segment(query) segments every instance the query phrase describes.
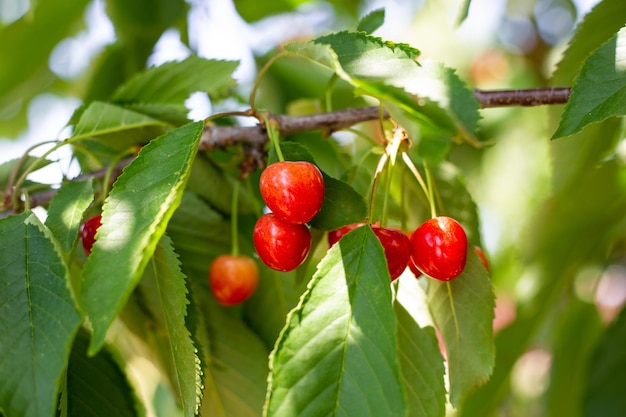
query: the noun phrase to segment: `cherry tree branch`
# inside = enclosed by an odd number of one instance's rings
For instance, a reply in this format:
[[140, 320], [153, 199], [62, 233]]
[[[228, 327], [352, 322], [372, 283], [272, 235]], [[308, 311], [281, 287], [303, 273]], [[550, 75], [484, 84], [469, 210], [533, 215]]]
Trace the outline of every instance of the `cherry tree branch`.
[[[282, 135], [307, 131], [320, 130], [330, 133], [353, 126], [359, 123], [377, 120], [381, 117], [388, 118], [390, 114], [378, 107], [362, 107], [302, 116], [292, 116], [268, 114], [268, 120], [272, 123], [276, 123]], [[533, 106], [559, 104], [563, 104], [568, 101], [571, 91], [570, 87], [557, 87], [555, 88], [540, 88], [513, 90], [486, 90], [474, 89], [474, 96], [482, 108], [489, 108], [511, 106]], [[247, 145], [249, 155], [256, 160], [262, 158], [259, 149], [267, 142], [268, 138], [264, 126], [260, 124], [253, 126], [221, 126], [206, 124], [199, 146], [199, 151], [208, 151], [241, 143]], [[58, 189], [50, 189], [45, 191], [29, 195], [29, 202], [31, 207], [47, 205], [56, 193]], [[70, 181], [78, 181], [90, 178], [101, 179], [105, 177], [107, 168], [83, 174]], [[128, 158], [119, 162], [113, 169], [112, 182], [133, 159]], [[1, 218], [8, 212], [0, 213]]]

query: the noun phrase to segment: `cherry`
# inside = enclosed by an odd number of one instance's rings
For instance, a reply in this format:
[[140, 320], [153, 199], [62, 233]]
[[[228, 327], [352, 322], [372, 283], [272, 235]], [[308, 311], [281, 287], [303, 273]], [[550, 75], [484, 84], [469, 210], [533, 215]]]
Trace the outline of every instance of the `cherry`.
[[449, 281], [460, 275], [466, 265], [467, 247], [467, 236], [461, 225], [454, 219], [444, 216], [440, 216], [428, 220], [418, 227], [410, 238], [412, 246], [412, 257], [418, 270], [424, 274], [441, 281]]
[[296, 224], [285, 222], [273, 213], [268, 213], [260, 217], [255, 225], [253, 233], [253, 242], [260, 259], [268, 266], [273, 269], [280, 271], [290, 271], [298, 267], [305, 259], [309, 251], [311, 244], [311, 236], [308, 227], [304, 224]]
[[[377, 223], [372, 225], [372, 229], [383, 247], [391, 279], [394, 280], [400, 276], [408, 264], [411, 253], [411, 246], [409, 238], [404, 233], [397, 229], [380, 227]], [[329, 232], [328, 237], [329, 247], [338, 242], [344, 235], [353, 230], [366, 224], [367, 223], [354, 223]]]
[[420, 278], [423, 274], [422, 273], [417, 267], [414, 260], [413, 260], [412, 256], [411, 256], [408, 263], [408, 266], [411, 271], [415, 276], [416, 278]]
[[479, 246], [475, 246], [474, 249], [475, 253], [477, 254], [481, 261], [486, 271], [489, 272], [490, 268], [489, 269], [489, 264], [485, 254]]
[[299, 224], [308, 222], [320, 211], [324, 197], [324, 181], [321, 172], [314, 164], [304, 161], [284, 161], [271, 164], [260, 175], [260, 191], [263, 199], [271, 211], [286, 222]]
[[223, 254], [214, 259], [209, 269], [208, 275], [209, 281], [209, 285], [215, 297], [219, 303], [225, 306], [231, 306], [239, 304], [243, 302], [251, 296], [257, 288], [259, 277], [258, 267], [255, 261], [247, 255], [239, 255]]
[[377, 226], [372, 226], [373, 231], [381, 243], [383, 247], [387, 263], [390, 276], [392, 281], [399, 277], [406, 268], [411, 255], [411, 245], [408, 236], [401, 231], [396, 229]]
[[80, 227], [80, 231], [79, 231], [82, 243], [84, 249], [86, 254], [89, 255], [91, 252], [92, 247], [95, 241], [95, 235], [97, 230], [101, 225], [101, 215], [96, 215], [86, 220]]

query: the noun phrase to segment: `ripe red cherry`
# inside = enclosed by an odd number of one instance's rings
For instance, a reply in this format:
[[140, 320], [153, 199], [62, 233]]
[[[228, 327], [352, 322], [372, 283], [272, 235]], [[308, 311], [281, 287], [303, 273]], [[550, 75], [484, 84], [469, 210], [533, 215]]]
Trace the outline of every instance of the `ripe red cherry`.
[[288, 223], [282, 220], [273, 213], [269, 213], [263, 215], [258, 219], [253, 232], [253, 240], [257, 253], [262, 261], [271, 268], [280, 271], [290, 271], [298, 267], [305, 259], [309, 251], [311, 243], [311, 237], [310, 232], [307, 226], [303, 224], [298, 224]]
[[460, 275], [466, 265], [467, 247], [467, 236], [461, 225], [454, 219], [445, 216], [441, 216], [428, 220], [418, 227], [410, 238], [412, 246], [412, 257], [418, 270], [435, 279], [442, 281], [449, 281]]
[[416, 278], [420, 278], [422, 275], [422, 273], [417, 267], [414, 260], [413, 260], [412, 256], [411, 256], [408, 263], [408, 266], [411, 271], [415, 276]]
[[308, 222], [320, 211], [324, 197], [324, 181], [321, 172], [314, 164], [304, 161], [286, 161], [270, 164], [260, 175], [260, 191], [263, 199], [272, 212], [286, 222], [299, 224]]
[[79, 233], [81, 238], [82, 244], [86, 254], [89, 255], [91, 252], [92, 247], [95, 241], [95, 235], [97, 230], [101, 225], [101, 215], [97, 215], [92, 217], [87, 220], [81, 225]]
[[259, 277], [258, 267], [255, 261], [247, 255], [235, 255], [225, 254], [217, 257], [212, 263], [209, 269], [209, 285], [215, 297], [220, 304], [227, 306], [231, 306], [239, 304], [243, 302], [251, 296], [257, 288]]
[[352, 230], [365, 225], [367, 223], [354, 223], [347, 225], [343, 226], [338, 229], [334, 230], [328, 232], [328, 244], [330, 248], [336, 243], [346, 234]]
[[372, 226], [372, 230], [378, 238], [384, 250], [390, 276], [392, 281], [399, 277], [406, 268], [411, 255], [411, 245], [408, 236], [401, 231], [396, 229]]

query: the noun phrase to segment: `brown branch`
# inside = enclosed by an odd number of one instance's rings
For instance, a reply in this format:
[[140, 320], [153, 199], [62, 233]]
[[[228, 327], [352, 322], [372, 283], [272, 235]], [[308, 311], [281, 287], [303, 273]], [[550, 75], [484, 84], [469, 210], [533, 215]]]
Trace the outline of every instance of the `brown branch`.
[[571, 91], [571, 87], [557, 87], [553, 88], [542, 88], [511, 90], [484, 90], [474, 89], [474, 96], [480, 104], [482, 108], [487, 108], [513, 106], [533, 106], [559, 104], [564, 104], [568, 101]]
[[[281, 134], [289, 134], [306, 131], [321, 130], [331, 133], [363, 122], [377, 120], [381, 115], [379, 107], [363, 107], [309, 115], [304, 116], [268, 115], [268, 120], [276, 123]], [[534, 106], [566, 103], [572, 90], [568, 87], [557, 87], [555, 88], [540, 88], [517, 90], [474, 90], [474, 96], [482, 108], [488, 108], [510, 106]], [[252, 159], [258, 160], [260, 156], [256, 151], [268, 141], [264, 126], [260, 124], [253, 126], [228, 126], [206, 125], [199, 146], [201, 151], [230, 146], [240, 142], [247, 146]], [[56, 188], [29, 195], [31, 207], [47, 205], [56, 193]], [[106, 168], [89, 173], [84, 173], [71, 181], [84, 180], [90, 178], [104, 179]], [[133, 159], [129, 158], [118, 163], [115, 167], [111, 177], [113, 181]], [[388, 113], [383, 111], [383, 117], [388, 118]], [[0, 213], [0, 218], [8, 213]]]

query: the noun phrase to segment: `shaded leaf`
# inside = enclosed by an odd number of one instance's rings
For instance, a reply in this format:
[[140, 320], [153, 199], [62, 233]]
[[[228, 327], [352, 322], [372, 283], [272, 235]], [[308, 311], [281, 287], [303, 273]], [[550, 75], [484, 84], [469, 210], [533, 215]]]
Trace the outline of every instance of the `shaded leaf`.
[[385, 18], [385, 11], [382, 7], [381, 9], [377, 9], [370, 12], [359, 20], [357, 27], [357, 31], [361, 31], [369, 33], [372, 33], [383, 25]]
[[209, 60], [192, 55], [185, 60], [168, 62], [159, 66], [150, 68], [132, 79], [119, 88], [112, 96], [112, 101], [120, 103], [160, 103], [183, 104], [190, 94], [197, 91], [205, 92], [214, 98], [223, 96], [228, 90], [236, 84], [232, 77], [232, 73], [236, 68], [239, 62], [231, 61]]
[[201, 388], [201, 378], [200, 361], [195, 347], [185, 323], [188, 302], [184, 276], [180, 270], [180, 263], [177, 256], [172, 247], [171, 241], [165, 234], [157, 246], [153, 260], [154, 275], [166, 328], [169, 339], [176, 377], [175, 385], [179, 390], [184, 416], [192, 417], [196, 415], [200, 404]]
[[[115, 183], [103, 207], [102, 224], [96, 235], [96, 241], [83, 271], [82, 293], [84, 306], [93, 327], [93, 337], [89, 354], [95, 353], [102, 346], [107, 329], [124, 304], [140, 277], [180, 200], [190, 172], [191, 164], [195, 156], [203, 125], [199, 122], [183, 126], [155, 139], [143, 148], [137, 157], [124, 171]], [[103, 280], [105, 275], [110, 279]]]
[[141, 416], [145, 413], [125, 372], [124, 365], [119, 357], [109, 346], [105, 346], [98, 354], [92, 357], [87, 357], [87, 351], [89, 340], [89, 334], [84, 330], [80, 330], [77, 335], [70, 355], [67, 373], [65, 390], [61, 402], [67, 413], [67, 417], [108, 417], [113, 416], [126, 417]]
[[626, 414], [626, 398], [623, 394], [623, 379], [626, 372], [626, 352], [623, 348], [626, 342], [626, 309], [623, 309], [618, 317], [606, 332], [595, 351], [590, 366], [587, 391], [584, 400], [584, 416], [618, 417]]
[[444, 382], [445, 370], [434, 327], [427, 309], [426, 294], [419, 281], [411, 274], [403, 274], [398, 280], [398, 291], [394, 306], [397, 321], [398, 345], [398, 356], [404, 389], [407, 395], [408, 416], [441, 417], [445, 415], [446, 393]]
[[442, 335], [446, 347], [448, 366], [448, 376], [450, 383], [450, 402], [457, 408], [469, 393], [487, 381], [493, 370], [495, 358], [492, 324], [494, 316], [495, 299], [490, 281], [480, 260], [470, 245], [468, 249], [466, 266], [462, 274], [452, 281], [442, 282], [432, 279], [428, 283], [428, 304], [436, 324]]
[[400, 381], [400, 372], [397, 360], [396, 323], [391, 303], [390, 282], [382, 247], [369, 227], [361, 227], [349, 233], [327, 253], [298, 305], [288, 316], [287, 323], [270, 358], [270, 375], [265, 416], [307, 416], [311, 415], [366, 416], [405, 416], [406, 406]]
[[33, 214], [25, 213], [0, 220], [0, 336], [0, 408], [9, 416], [51, 416], [55, 413], [60, 382], [66, 367], [73, 339], [82, 319], [69, 287], [69, 273], [50, 234]]
[[[3, 162], [0, 166], [0, 193], [4, 193], [9, 181], [12, 172], [20, 162], [20, 158], [16, 158]], [[28, 156], [21, 165], [17, 172], [15, 177], [16, 179], [25, 172], [25, 170], [33, 164], [38, 158], [34, 156]], [[49, 165], [52, 161], [46, 159], [43, 161], [39, 162], [39, 166], [38, 169], [44, 168], [44, 167]]]
[[56, 238], [60, 245], [62, 250], [66, 254], [70, 252], [76, 239], [81, 222], [85, 211], [94, 199], [93, 182], [91, 178], [85, 181], [68, 182], [61, 187], [50, 203], [47, 213], [48, 213], [45, 224]]
[[604, 0], [597, 3], [593, 9], [585, 15], [581, 23], [577, 26], [576, 30], [567, 47], [567, 50], [563, 53], [561, 61], [559, 62], [551, 80], [552, 85], [570, 85], [579, 71], [582, 62], [600, 45], [604, 43], [616, 33], [623, 26], [626, 21], [626, 9], [622, 0]]
[[572, 88], [572, 92], [553, 138], [557, 138], [574, 134], [590, 124], [602, 121], [610, 117], [626, 115], [626, 28], [622, 28], [617, 34], [595, 51], [584, 63]]

